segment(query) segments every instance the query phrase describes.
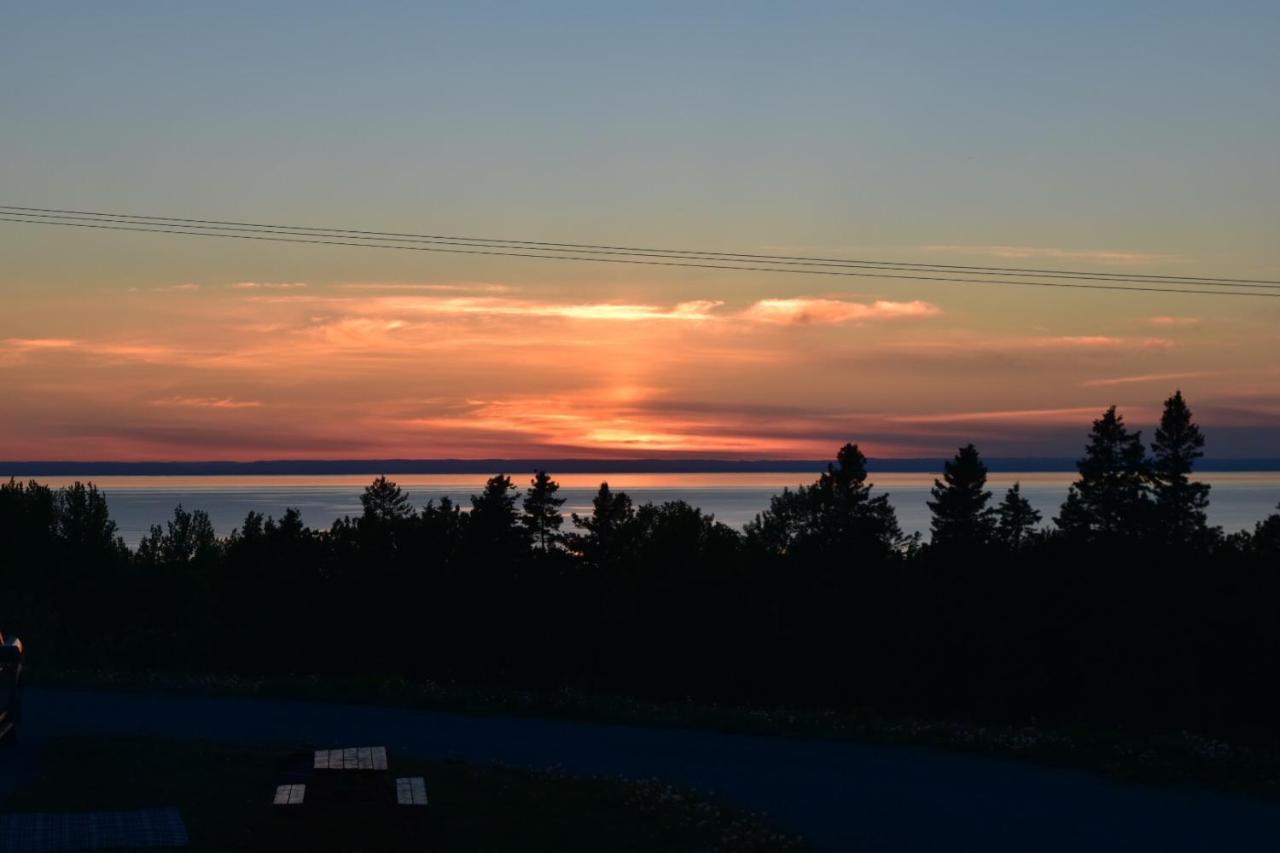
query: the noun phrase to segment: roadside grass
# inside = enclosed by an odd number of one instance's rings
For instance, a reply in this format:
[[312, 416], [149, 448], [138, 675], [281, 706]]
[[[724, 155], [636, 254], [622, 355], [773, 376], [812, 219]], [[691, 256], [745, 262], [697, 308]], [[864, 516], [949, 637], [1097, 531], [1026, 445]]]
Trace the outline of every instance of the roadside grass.
[[370, 820], [329, 810], [312, 825], [301, 814], [282, 816], [269, 805], [283, 765], [298, 749], [141, 738], [72, 738], [55, 739], [41, 745], [35, 778], [12, 795], [2, 808], [15, 812], [60, 812], [176, 806], [184, 818], [194, 851], [314, 849], [370, 850], [499, 851], [802, 851], [808, 848], [798, 839], [777, 832], [756, 817], [701, 796], [652, 781], [578, 777], [497, 766], [406, 760], [390, 755], [394, 776], [424, 776], [430, 801], [420, 821]]
[[794, 707], [756, 708], [691, 701], [655, 701], [571, 689], [540, 691], [411, 680], [398, 675], [370, 674], [359, 676], [274, 676], [194, 675], [77, 670], [32, 673], [31, 683], [54, 687], [185, 693], [375, 705], [469, 714], [539, 717], [629, 725], [718, 731], [723, 733], [850, 741], [880, 745], [925, 747], [1088, 770], [1122, 780], [1156, 785], [1197, 784], [1274, 798], [1280, 797], [1280, 745], [1263, 746], [1235, 744], [1191, 732], [1147, 733], [1078, 727], [1006, 726], [882, 717], [873, 713]]

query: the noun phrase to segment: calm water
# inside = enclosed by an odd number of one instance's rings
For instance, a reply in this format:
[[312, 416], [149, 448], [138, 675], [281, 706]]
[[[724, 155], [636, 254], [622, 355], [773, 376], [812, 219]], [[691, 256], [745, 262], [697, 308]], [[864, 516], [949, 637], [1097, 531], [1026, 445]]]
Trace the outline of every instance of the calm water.
[[[359, 494], [375, 475], [319, 475], [311, 476], [98, 477], [93, 480], [106, 492], [111, 512], [127, 542], [134, 547], [151, 525], [169, 519], [176, 504], [208, 512], [218, 533], [224, 535], [240, 525], [249, 510], [279, 517], [287, 506], [300, 508], [304, 521], [313, 527], [326, 527], [338, 517], [360, 514]], [[682, 499], [738, 528], [767, 506], [770, 496], [787, 487], [814, 480], [813, 473], [755, 474], [578, 474], [559, 477], [565, 512], [589, 513], [591, 499], [602, 480], [608, 480], [612, 489], [627, 491], [637, 503]], [[1201, 478], [1212, 484], [1210, 521], [1230, 531], [1248, 528], [1272, 512], [1280, 498], [1280, 472], [1207, 473]], [[889, 493], [904, 530], [928, 533], [929, 517], [926, 501], [934, 475], [923, 473], [884, 473], [872, 476], [877, 489]], [[1067, 473], [1031, 472], [991, 474], [990, 486], [998, 499], [1013, 481], [1020, 481], [1024, 495], [1044, 514], [1046, 524], [1056, 512], [1074, 475]], [[394, 478], [418, 505], [447, 495], [467, 508], [469, 496], [483, 488], [483, 475], [402, 475]], [[76, 478], [40, 479], [54, 486], [66, 485]], [[525, 485], [524, 479], [513, 476], [519, 486]]]

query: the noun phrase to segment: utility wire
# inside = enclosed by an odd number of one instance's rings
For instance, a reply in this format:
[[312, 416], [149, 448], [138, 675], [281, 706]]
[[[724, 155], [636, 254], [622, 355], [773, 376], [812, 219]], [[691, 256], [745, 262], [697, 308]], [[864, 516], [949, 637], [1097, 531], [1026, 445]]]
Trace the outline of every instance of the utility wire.
[[134, 224], [163, 225], [182, 223], [200, 227], [233, 226], [234, 230], [269, 229], [279, 232], [303, 232], [307, 234], [346, 235], [396, 242], [434, 242], [452, 245], [483, 245], [494, 248], [533, 247], [533, 251], [556, 250], [572, 250], [576, 253], [632, 254], [660, 257], [687, 257], [695, 259], [737, 259], [790, 266], [792, 262], [808, 265], [865, 268], [900, 268], [913, 271], [930, 270], [947, 270], [958, 274], [1005, 275], [1012, 274], [1035, 277], [1070, 277], [1093, 280], [1172, 282], [1194, 285], [1224, 284], [1229, 285], [1252, 284], [1280, 287], [1280, 280], [1185, 276], [992, 266], [972, 266], [858, 259], [841, 259], [816, 257], [652, 248], [421, 234], [201, 219], [0, 205], [0, 210], [19, 216], [53, 215], [44, 218], [127, 220]]
[[[764, 260], [771, 257], [685, 250], [611, 249], [552, 250], [549, 246], [562, 244], [488, 241], [472, 238], [433, 237], [426, 235], [391, 236], [389, 232], [376, 232], [251, 224], [197, 225], [198, 220], [183, 220], [113, 214], [59, 214], [43, 213], [14, 213], [9, 215], [50, 224], [68, 224], [79, 221], [189, 230], [261, 233], [306, 237], [334, 237], [366, 243], [425, 243], [435, 245], [537, 252], [570, 251], [574, 254], [661, 258], [671, 260], [701, 260], [732, 264], [755, 263], [790, 271], [795, 267], [830, 267], [840, 269], [879, 269], [894, 272], [947, 272], [961, 276], [977, 276], [1026, 277], [1148, 284], [1170, 284], [1200, 287], [1233, 287], [1251, 289], [1280, 289], [1280, 284], [1253, 280], [1169, 278], [1066, 271], [1020, 273], [997, 268], [974, 268], [970, 271], [896, 262], [853, 262], [786, 260]], [[353, 234], [386, 234], [382, 236], [357, 237]], [[761, 258], [757, 262], [734, 259]], [[8, 212], [0, 205], [0, 213]]]
[[[1078, 289], [1280, 298], [1280, 293], [1210, 289], [1199, 289], [1111, 284], [1085, 284], [1060, 281], [1034, 281], [1002, 279], [961, 278], [956, 275], [927, 275], [885, 271], [856, 271], [841, 269], [800, 269], [777, 266], [748, 265], [740, 262], [702, 263], [692, 257], [680, 260], [645, 260], [634, 257], [605, 257], [579, 253], [551, 253], [550, 249], [514, 251], [515, 246], [484, 247], [474, 243], [452, 243], [444, 245], [410, 245], [367, 238], [334, 239], [328, 235], [299, 236], [299, 232], [277, 229], [242, 226], [238, 229], [252, 233], [234, 233], [208, 230], [209, 226], [172, 224], [168, 227], [154, 227], [149, 223], [126, 224], [117, 220], [70, 221], [52, 217], [36, 218], [30, 214], [17, 213], [0, 217], [0, 222], [181, 235], [252, 240], [270, 242], [311, 244], [443, 253], [654, 266], [802, 274], [865, 278], [884, 278], [953, 283], [1066, 288]], [[1247, 288], [1251, 283], [1241, 282], [1238, 286]]]

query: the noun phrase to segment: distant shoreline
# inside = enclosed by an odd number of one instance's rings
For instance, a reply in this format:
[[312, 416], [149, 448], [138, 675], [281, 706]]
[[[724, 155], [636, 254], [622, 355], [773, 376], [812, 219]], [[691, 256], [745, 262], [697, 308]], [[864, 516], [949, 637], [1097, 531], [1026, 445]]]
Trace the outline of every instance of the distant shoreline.
[[[493, 459], [270, 460], [243, 462], [10, 461], [0, 463], [0, 478], [43, 476], [184, 476], [386, 474], [474, 474], [521, 473], [539, 469], [555, 474], [608, 473], [814, 473], [824, 470], [829, 460], [599, 459]], [[1075, 459], [1048, 457], [998, 457], [985, 460], [991, 472], [1074, 472]], [[1280, 458], [1202, 459], [1196, 470], [1204, 472], [1280, 471]], [[872, 472], [940, 472], [943, 458], [886, 458], [868, 460]]]

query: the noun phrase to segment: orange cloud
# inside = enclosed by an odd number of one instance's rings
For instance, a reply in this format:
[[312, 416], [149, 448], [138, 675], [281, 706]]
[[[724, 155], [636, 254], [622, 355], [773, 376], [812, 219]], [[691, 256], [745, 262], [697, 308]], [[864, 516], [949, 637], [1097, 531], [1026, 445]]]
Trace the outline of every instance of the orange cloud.
[[[195, 283], [183, 283], [179, 284], [148, 288], [152, 292], [192, 292], [200, 289], [200, 285]], [[140, 288], [128, 288], [132, 292], [137, 292]]]
[[1147, 338], [1137, 339], [1099, 335], [1085, 335], [1083, 336], [1053, 336], [1033, 339], [1032, 343], [1037, 346], [1094, 349], [1138, 348], [1149, 349], [1168, 349], [1177, 345], [1171, 340], [1159, 338]]
[[776, 298], [757, 301], [739, 316], [745, 319], [756, 322], [790, 325], [821, 324], [837, 324], [855, 321], [935, 316], [941, 313], [941, 309], [930, 303], [920, 301], [898, 302], [881, 300], [869, 303], [856, 302], [822, 298]]
[[1153, 316], [1146, 319], [1146, 323], [1150, 325], [1162, 327], [1186, 327], [1199, 325], [1201, 321], [1199, 317], [1189, 316]]
[[391, 297], [376, 300], [372, 306], [385, 310], [427, 314], [447, 314], [525, 317], [556, 317], [579, 320], [622, 321], [672, 320], [697, 321], [708, 319], [712, 311], [722, 303], [709, 300], [698, 300], [680, 303], [669, 307], [647, 304], [613, 303], [569, 303], [485, 297]]
[[496, 293], [508, 293], [516, 289], [509, 285], [477, 282], [431, 283], [371, 282], [365, 283], [342, 283], [335, 287], [346, 290], [395, 291], [456, 292]]
[[1080, 383], [1081, 387], [1104, 387], [1127, 384], [1134, 384], [1161, 381], [1174, 381], [1184, 379], [1208, 377], [1222, 375], [1222, 371], [1186, 371], [1182, 372], [1154, 373], [1110, 378], [1087, 380]]
[[29, 350], [59, 349], [72, 348], [77, 345], [77, 341], [70, 339], [40, 338], [7, 338], [0, 342], [7, 349], [24, 351]]
[[206, 409], [233, 409], [256, 408], [261, 407], [262, 403], [258, 401], [247, 401], [224, 398], [175, 397], [151, 401], [151, 406], [166, 407], [176, 407]]
[[890, 416], [885, 419], [891, 423], [916, 424], [986, 422], [1020, 422], [1059, 423], [1075, 423], [1086, 417], [1096, 417], [1100, 410], [1095, 406], [1083, 407], [965, 412], [959, 412], [919, 415]]
[[590, 451], [625, 451], [637, 454], [663, 452], [708, 453], [782, 453], [795, 443], [785, 437], [774, 437], [735, 430], [721, 418], [681, 416], [639, 405], [653, 393], [643, 388], [605, 388], [580, 390], [572, 394], [549, 396], [517, 395], [491, 400], [469, 400], [455, 411], [446, 414], [408, 419], [401, 423], [433, 433], [473, 433], [509, 436], [552, 446], [570, 447]]
[[14, 366], [26, 363], [33, 354], [44, 352], [74, 349], [77, 344], [76, 340], [52, 338], [7, 338], [0, 341], [0, 367]]
[[[954, 296], [894, 300], [849, 293], [788, 297], [717, 282], [694, 298], [603, 298], [591, 291], [519, 290], [486, 283], [355, 283], [308, 287], [234, 287], [226, 282], [185, 297], [119, 300], [95, 295], [52, 303], [22, 326], [9, 314], [0, 322], [0, 436], [12, 454], [101, 456], [114, 449], [133, 458], [230, 458], [326, 456], [642, 456], [823, 457], [845, 440], [856, 440], [880, 454], [937, 455], [971, 438], [995, 455], [1072, 453], [1106, 401], [1096, 395], [1108, 387], [1150, 389], [1133, 398], [1156, 406], [1165, 390], [1156, 383], [1213, 372], [1225, 374], [1244, 357], [1257, 366], [1213, 393], [1276, 393], [1271, 326], [1254, 338], [1193, 335], [1169, 341], [1131, 309], [1115, 321], [1064, 296], [1064, 310], [1032, 325]], [[1256, 421], [1258, 406], [1214, 407], [1196, 392], [1196, 414], [1230, 424]], [[1145, 425], [1139, 410], [1124, 399], [1126, 415]], [[29, 325], [55, 316], [57, 325]]]

